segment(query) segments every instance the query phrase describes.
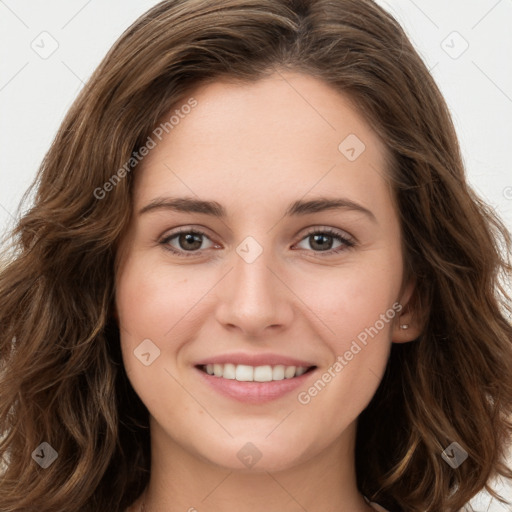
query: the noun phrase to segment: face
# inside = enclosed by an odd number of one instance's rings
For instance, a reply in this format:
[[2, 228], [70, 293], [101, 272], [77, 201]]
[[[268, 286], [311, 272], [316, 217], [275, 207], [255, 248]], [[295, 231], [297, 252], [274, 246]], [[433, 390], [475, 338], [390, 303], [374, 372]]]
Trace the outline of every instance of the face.
[[119, 249], [116, 279], [116, 313], [120, 329], [124, 364], [132, 385], [150, 412], [153, 439], [221, 467], [241, 469], [247, 456], [261, 457], [257, 468], [277, 471], [302, 463], [331, 446], [341, 445], [376, 391], [386, 365], [392, 341], [409, 341], [415, 334], [411, 329], [408, 340], [398, 326], [401, 305], [405, 306], [412, 290], [402, 286], [403, 268], [400, 227], [389, 187], [384, 179], [386, 149], [349, 100], [319, 80], [300, 74], [286, 73], [246, 85], [218, 82], [194, 90], [195, 107], [182, 109], [179, 119], [135, 169], [133, 218]]

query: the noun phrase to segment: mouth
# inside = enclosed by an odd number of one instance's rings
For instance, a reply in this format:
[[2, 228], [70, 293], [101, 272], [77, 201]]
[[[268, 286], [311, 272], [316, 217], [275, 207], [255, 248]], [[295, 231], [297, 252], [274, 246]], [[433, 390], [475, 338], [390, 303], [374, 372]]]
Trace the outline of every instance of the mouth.
[[281, 381], [287, 379], [294, 379], [299, 377], [316, 369], [316, 366], [308, 366], [263, 365], [255, 366], [240, 364], [229, 363], [221, 364], [217, 363], [211, 364], [198, 365], [195, 367], [208, 375], [224, 379], [233, 380], [240, 382], [253, 382], [260, 383]]
[[194, 368], [203, 383], [210, 389], [224, 397], [244, 404], [263, 405], [269, 402], [289, 396], [295, 390], [302, 386], [307, 386], [307, 382], [318, 366], [301, 366], [277, 364], [261, 364], [255, 366], [222, 362], [224, 363], [217, 363], [198, 364]]

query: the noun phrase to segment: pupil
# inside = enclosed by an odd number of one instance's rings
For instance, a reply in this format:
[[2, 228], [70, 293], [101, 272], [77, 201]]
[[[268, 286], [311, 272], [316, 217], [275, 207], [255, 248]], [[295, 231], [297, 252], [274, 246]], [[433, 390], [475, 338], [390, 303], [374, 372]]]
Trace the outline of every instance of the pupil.
[[195, 239], [196, 245], [196, 246], [191, 248], [195, 249], [199, 248], [201, 245], [200, 235], [189, 233], [180, 236], [180, 243], [185, 240], [186, 244], [193, 244]]
[[[321, 239], [328, 240], [332, 238], [331, 236], [327, 236], [320, 234], [316, 234], [318, 235], [313, 235], [314, 242], [312, 245], [316, 244], [318, 243], [318, 239]], [[320, 242], [319, 247], [321, 249], [326, 249], [326, 244], [321, 244]], [[328, 242], [327, 245], [329, 245]]]

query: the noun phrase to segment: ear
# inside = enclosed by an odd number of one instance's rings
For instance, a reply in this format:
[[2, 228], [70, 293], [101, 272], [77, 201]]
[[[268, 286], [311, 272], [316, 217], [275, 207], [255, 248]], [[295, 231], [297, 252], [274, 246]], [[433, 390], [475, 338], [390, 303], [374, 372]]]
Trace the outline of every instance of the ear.
[[416, 298], [416, 279], [412, 278], [408, 283], [398, 301], [402, 308], [395, 318], [392, 333], [392, 342], [397, 343], [404, 343], [416, 340], [424, 330], [423, 312], [418, 310], [418, 306]]

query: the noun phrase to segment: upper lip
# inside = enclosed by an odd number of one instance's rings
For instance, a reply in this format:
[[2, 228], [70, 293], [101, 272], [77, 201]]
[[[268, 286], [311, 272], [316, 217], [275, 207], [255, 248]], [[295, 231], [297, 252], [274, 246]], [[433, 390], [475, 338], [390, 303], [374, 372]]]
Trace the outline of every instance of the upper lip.
[[315, 366], [313, 363], [295, 358], [277, 354], [269, 353], [252, 354], [242, 353], [233, 353], [229, 354], [223, 354], [206, 358], [196, 363], [196, 366], [201, 366], [209, 364], [224, 364], [231, 363], [236, 365], [241, 364], [251, 366], [261, 366], [268, 365], [273, 366], [277, 365], [310, 367]]

